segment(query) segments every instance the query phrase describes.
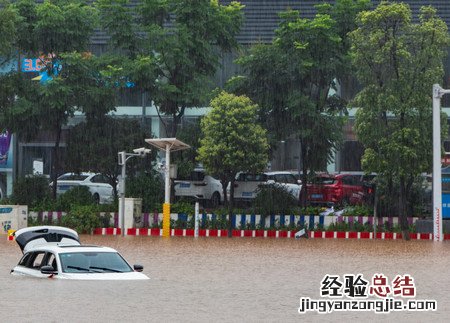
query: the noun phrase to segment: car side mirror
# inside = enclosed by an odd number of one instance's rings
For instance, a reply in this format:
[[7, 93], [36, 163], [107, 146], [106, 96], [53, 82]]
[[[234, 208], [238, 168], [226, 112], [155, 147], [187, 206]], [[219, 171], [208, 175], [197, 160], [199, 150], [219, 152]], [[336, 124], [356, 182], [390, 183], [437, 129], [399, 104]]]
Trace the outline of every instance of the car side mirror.
[[269, 180], [267, 180], [267, 184], [275, 184], [275, 180], [271, 179]]
[[45, 265], [47, 266], [42, 266], [40, 270], [42, 274], [57, 274], [57, 270], [54, 269], [53, 266]]
[[144, 268], [142, 265], [136, 264], [133, 266], [134, 270], [134, 271], [138, 272], [142, 272]]
[[297, 180], [297, 184], [301, 185], [302, 183], [302, 181], [301, 180]]

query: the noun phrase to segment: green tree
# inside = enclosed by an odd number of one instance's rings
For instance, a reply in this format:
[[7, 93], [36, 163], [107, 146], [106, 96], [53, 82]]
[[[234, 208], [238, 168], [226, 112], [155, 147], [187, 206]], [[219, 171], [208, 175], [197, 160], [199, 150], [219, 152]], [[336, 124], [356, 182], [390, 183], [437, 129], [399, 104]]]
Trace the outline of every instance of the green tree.
[[[410, 193], [415, 178], [422, 172], [430, 172], [432, 163], [432, 108], [431, 93], [433, 84], [441, 82], [443, 78], [443, 60], [446, 55], [449, 42], [447, 26], [436, 14], [436, 10], [430, 6], [421, 8], [418, 23], [413, 23], [410, 9], [407, 4], [383, 2], [375, 10], [363, 12], [358, 16], [358, 29], [351, 33], [353, 62], [357, 72], [357, 76], [363, 87], [354, 100], [354, 106], [359, 108], [356, 117], [355, 130], [359, 139], [365, 147], [362, 165], [366, 172], [377, 172], [380, 176], [399, 183], [399, 192], [393, 192], [398, 198], [399, 212], [401, 227], [404, 237], [408, 240], [407, 205], [410, 201]], [[445, 119], [442, 119], [443, 135], [447, 133]]]
[[195, 1], [177, 0], [143, 1], [134, 13], [125, 7], [127, 0], [98, 0], [97, 5], [101, 13], [103, 27], [111, 36], [111, 44], [114, 50], [119, 49], [127, 58], [127, 63], [123, 65], [123, 73], [135, 83], [137, 88], [150, 95], [160, 113], [171, 117], [171, 125], [161, 118], [168, 136], [175, 137], [179, 121], [188, 107], [197, 107], [204, 104], [210, 91], [209, 81], [214, 75], [219, 64], [220, 53], [237, 47], [235, 36], [239, 31], [242, 18], [242, 5], [234, 1], [227, 5], [222, 5], [216, 0], [201, 0]]
[[17, 27], [19, 23], [19, 17], [16, 10], [14, 10], [13, 6], [7, 1], [1, 1], [0, 4], [1, 8], [0, 13], [0, 66], [11, 58], [13, 49], [16, 43], [17, 39], [17, 34], [18, 32]]
[[[130, 152], [134, 149], [143, 145], [145, 139], [150, 137], [150, 134], [143, 131], [140, 126], [138, 120], [124, 119], [115, 117], [105, 116], [99, 119], [99, 117], [77, 125], [70, 130], [70, 134], [67, 145], [67, 161], [66, 168], [70, 169], [75, 172], [88, 171], [101, 173], [107, 177], [114, 190], [114, 195], [117, 196], [117, 189], [116, 185], [120, 171], [118, 164], [117, 155], [119, 151], [123, 151]], [[142, 172], [152, 168], [151, 162], [154, 158], [156, 154], [152, 154], [152, 156], [148, 156], [143, 159], [134, 158], [127, 162], [127, 175], [132, 176], [138, 171]]]
[[[0, 121], [3, 126], [18, 134], [21, 139], [30, 139], [42, 130], [50, 132], [54, 140], [51, 176], [53, 183], [53, 196], [56, 197], [56, 182], [59, 169], [61, 132], [63, 127], [76, 110], [82, 110], [90, 105], [89, 100], [82, 100], [91, 97], [91, 87], [99, 88], [98, 76], [92, 71], [93, 61], [90, 55], [76, 53], [86, 51], [96, 24], [96, 12], [95, 8], [80, 1], [48, 1], [38, 4], [31, 0], [21, 0], [14, 4], [14, 8], [20, 17], [17, 27], [18, 33], [15, 49], [18, 53], [40, 58], [48, 77], [48, 81], [44, 84], [40, 84], [24, 75], [9, 75], [4, 79], [7, 84], [12, 84], [7, 90], [6, 97], [14, 99], [1, 106]], [[90, 82], [85, 81], [90, 78]]]
[[[337, 93], [337, 80], [348, 74], [347, 58], [348, 54], [347, 33], [355, 24], [354, 20], [357, 12], [368, 6], [368, 1], [341, 0], [336, 2], [335, 7], [328, 4], [317, 6], [318, 12], [313, 19], [302, 19], [297, 11], [288, 11], [280, 14], [282, 21], [275, 32], [276, 36], [270, 45], [258, 45], [252, 48], [248, 54], [237, 61], [243, 66], [245, 75], [232, 79], [229, 84], [230, 88], [237, 92], [246, 94], [262, 107], [260, 118], [271, 134], [272, 143], [290, 138], [297, 138], [300, 144], [302, 180], [306, 184], [308, 172], [323, 170], [337, 148], [342, 139], [343, 118], [339, 116], [345, 114], [345, 103]], [[303, 194], [303, 203], [307, 195]]]
[[[262, 171], [267, 165], [267, 155], [268, 145], [265, 131], [257, 122], [257, 105], [245, 96], [236, 96], [223, 91], [211, 101], [212, 110], [202, 119], [201, 124], [204, 136], [201, 140], [201, 145], [198, 152], [198, 159], [209, 173], [221, 180], [225, 201], [228, 205], [230, 218], [229, 235], [231, 235], [231, 220], [234, 203], [234, 184], [236, 175], [239, 171], [252, 172]], [[228, 204], [227, 191], [228, 184], [230, 184], [230, 195]]]

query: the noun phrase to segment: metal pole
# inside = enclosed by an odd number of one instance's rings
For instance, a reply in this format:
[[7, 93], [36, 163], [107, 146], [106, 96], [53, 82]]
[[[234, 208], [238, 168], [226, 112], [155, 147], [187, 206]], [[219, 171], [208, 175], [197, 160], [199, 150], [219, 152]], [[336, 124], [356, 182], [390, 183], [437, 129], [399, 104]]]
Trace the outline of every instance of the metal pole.
[[124, 161], [122, 166], [121, 175], [121, 183], [120, 187], [121, 189], [120, 200], [121, 200], [119, 212], [119, 216], [121, 223], [121, 235], [124, 236], [125, 230], [125, 226], [124, 222], [125, 218], [124, 216], [125, 210], [125, 190], [126, 162], [126, 158], [124, 158]]
[[442, 193], [441, 170], [441, 137], [440, 114], [440, 100], [443, 95], [450, 92], [449, 90], [443, 90], [438, 84], [434, 84], [433, 87], [433, 225], [434, 241], [443, 241], [442, 222]]
[[374, 205], [373, 208], [374, 230], [374, 239], [376, 239], [377, 228], [378, 222], [378, 218], [377, 199], [377, 193], [375, 185], [374, 184], [373, 189], [374, 198], [373, 201]]
[[196, 202], [195, 205], [195, 215], [194, 221], [195, 219], [195, 224], [194, 237], [196, 237], [196, 239], [199, 235], [199, 202]]
[[170, 146], [168, 143], [166, 146], [166, 158], [165, 181], [165, 203], [170, 204]]

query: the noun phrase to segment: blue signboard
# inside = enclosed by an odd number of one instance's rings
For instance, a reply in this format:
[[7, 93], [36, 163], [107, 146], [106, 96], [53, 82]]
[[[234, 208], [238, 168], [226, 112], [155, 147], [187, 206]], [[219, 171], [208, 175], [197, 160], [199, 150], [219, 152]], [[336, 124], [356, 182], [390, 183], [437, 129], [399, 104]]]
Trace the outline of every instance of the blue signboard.
[[13, 165], [12, 158], [12, 146], [14, 145], [11, 145], [12, 140], [11, 135], [9, 131], [5, 131], [1, 133], [0, 134], [0, 169], [8, 168], [12, 168], [12, 163]]
[[442, 183], [442, 217], [450, 219], [450, 168], [448, 167], [442, 169], [442, 175], [441, 179]]

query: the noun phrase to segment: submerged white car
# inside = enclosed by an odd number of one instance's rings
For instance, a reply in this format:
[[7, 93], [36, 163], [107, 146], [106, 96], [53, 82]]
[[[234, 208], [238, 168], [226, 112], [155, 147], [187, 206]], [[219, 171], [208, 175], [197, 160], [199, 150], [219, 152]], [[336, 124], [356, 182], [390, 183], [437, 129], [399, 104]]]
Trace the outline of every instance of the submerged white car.
[[17, 266], [10, 271], [13, 275], [43, 278], [71, 279], [82, 280], [137, 280], [150, 279], [142, 273], [143, 266], [139, 265], [130, 266], [126, 260], [115, 250], [108, 247], [104, 247], [80, 244], [77, 232], [69, 228], [54, 226], [39, 226], [21, 229], [15, 232], [15, 239], [24, 254]]

